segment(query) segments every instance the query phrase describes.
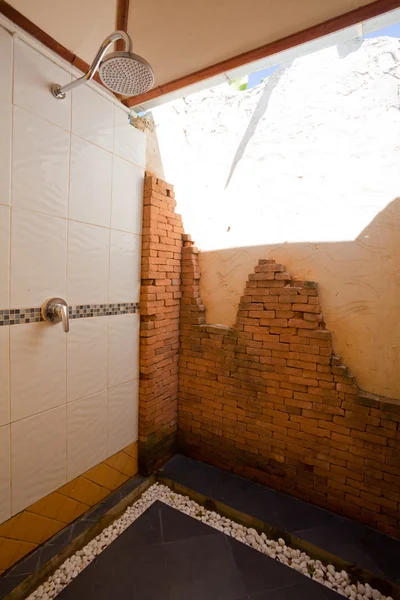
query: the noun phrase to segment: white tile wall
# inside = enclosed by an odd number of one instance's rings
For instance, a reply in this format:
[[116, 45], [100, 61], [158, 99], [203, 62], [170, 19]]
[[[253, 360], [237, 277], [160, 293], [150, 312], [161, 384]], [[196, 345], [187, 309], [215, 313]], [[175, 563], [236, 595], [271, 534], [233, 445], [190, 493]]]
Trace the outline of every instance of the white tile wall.
[[139, 387], [137, 379], [112, 388], [108, 390], [108, 416], [107, 420], [108, 430], [108, 454], [111, 455], [117, 452], [130, 443], [138, 438], [138, 403]]
[[11, 149], [12, 109], [12, 75], [13, 53], [13, 40], [11, 35], [3, 29], [0, 28], [0, 108], [0, 133], [0, 204], [9, 204], [10, 200], [10, 181]]
[[12, 515], [16, 513], [66, 483], [66, 405], [16, 422], [11, 425], [11, 467], [12, 489]]
[[78, 136], [109, 151], [113, 152], [114, 124], [114, 105], [94, 90], [87, 86], [82, 86], [73, 90], [72, 95], [72, 132]]
[[69, 166], [70, 138], [69, 132], [30, 113], [14, 106], [13, 139], [12, 181], [12, 206], [66, 218], [68, 211], [68, 188]]
[[11, 221], [11, 289], [10, 306], [15, 308], [41, 306], [47, 298], [54, 296], [64, 298], [66, 294], [66, 261], [67, 239], [67, 221], [64, 219], [23, 210], [13, 209]]
[[67, 400], [70, 402], [106, 389], [107, 385], [107, 318], [103, 317], [71, 320], [70, 331], [67, 337]]
[[114, 148], [114, 153], [119, 156], [143, 168], [145, 167], [145, 162], [146, 144], [145, 137], [135, 128], [130, 125], [127, 113], [117, 108], [115, 110]]
[[94, 466], [107, 458], [107, 390], [99, 393], [70, 403], [67, 407], [67, 479], [70, 480]]
[[[76, 89], [62, 101], [53, 98], [49, 90], [50, 83], [66, 84], [72, 79], [69, 73], [21, 39], [14, 39], [0, 26], [0, 309], [39, 307], [51, 296], [63, 296], [70, 305], [115, 302], [135, 302], [139, 300], [142, 206], [142, 190], [145, 161], [145, 136], [129, 124], [127, 113], [89, 86]], [[0, 522], [137, 439], [139, 315], [120, 316], [71, 320], [69, 333], [65, 335], [60, 324], [36, 323], [0, 327]]]
[[105, 228], [72, 221], [69, 221], [68, 241], [67, 298], [69, 304], [107, 303], [109, 295], [109, 246], [110, 230]]
[[71, 146], [70, 188], [69, 209], [69, 217], [72, 219], [106, 227], [110, 227], [112, 172], [112, 154], [101, 148], [72, 134]]
[[61, 327], [52, 326], [42, 322], [10, 326], [10, 366], [11, 380], [10, 384], [11, 394], [11, 420], [15, 421], [64, 404], [66, 400], [66, 351], [67, 339]]
[[10, 425], [0, 427], [0, 479], [1, 483], [0, 490], [0, 522], [1, 522], [11, 517], [10, 495], [11, 488], [10, 481]]
[[0, 205], [0, 304], [1, 308], [9, 308], [9, 281], [10, 259], [10, 214], [11, 212], [9, 207]]
[[142, 223], [142, 219], [143, 175], [143, 169], [122, 158], [115, 156], [113, 166], [112, 201], [111, 228], [121, 230], [137, 234], [141, 234]]
[[110, 290], [109, 297], [111, 302], [139, 301], [140, 295], [140, 267], [141, 259], [140, 255], [141, 241], [141, 237], [137, 235], [113, 230], [111, 230], [110, 249]]
[[126, 315], [121, 315], [116, 318], [110, 316], [108, 326], [108, 386], [112, 387], [117, 385], [139, 377], [139, 349], [140, 317], [138, 314], [130, 314]]
[[0, 329], [0, 426], [10, 423], [10, 408], [9, 379], [9, 344], [10, 326], [2, 326]]
[[64, 85], [71, 81], [71, 75], [20, 39], [14, 39], [14, 104], [48, 121], [70, 131], [71, 99], [70, 93], [63, 101], [54, 98], [49, 90], [52, 83]]

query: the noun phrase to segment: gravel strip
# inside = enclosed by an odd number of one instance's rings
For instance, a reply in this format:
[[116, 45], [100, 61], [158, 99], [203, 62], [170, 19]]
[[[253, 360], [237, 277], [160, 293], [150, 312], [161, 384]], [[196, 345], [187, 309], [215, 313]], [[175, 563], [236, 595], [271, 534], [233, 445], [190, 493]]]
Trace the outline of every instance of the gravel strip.
[[152, 486], [132, 505], [127, 508], [123, 515], [106, 528], [83, 548], [69, 558], [36, 590], [26, 600], [51, 600], [118, 536], [138, 518], [151, 504], [157, 500], [161, 501], [178, 510], [201, 521], [280, 562], [352, 600], [393, 600], [391, 596], [386, 597], [367, 583], [351, 583], [349, 574], [345, 571], [336, 571], [333, 565], [324, 565], [321, 561], [312, 559], [305, 553], [287, 546], [282, 538], [275, 540], [268, 539], [264, 533], [259, 534], [255, 529], [245, 527], [212, 511], [207, 510], [189, 498], [173, 492], [170, 488], [157, 483]]

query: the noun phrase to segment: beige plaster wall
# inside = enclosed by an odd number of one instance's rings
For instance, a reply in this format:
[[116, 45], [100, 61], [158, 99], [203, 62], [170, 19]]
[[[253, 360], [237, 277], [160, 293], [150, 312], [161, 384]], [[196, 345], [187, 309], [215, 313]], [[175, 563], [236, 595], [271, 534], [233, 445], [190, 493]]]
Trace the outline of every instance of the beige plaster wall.
[[245, 281], [259, 259], [270, 256], [283, 263], [293, 276], [318, 281], [327, 326], [333, 332], [335, 352], [340, 353], [364, 390], [400, 399], [400, 143], [399, 103], [400, 52], [397, 38], [378, 37], [338, 45], [298, 59], [276, 71], [265, 84], [241, 93], [226, 85], [197, 94], [154, 111], [165, 176], [175, 184], [178, 209], [182, 214], [185, 228], [200, 247], [201, 290], [208, 323], [233, 324]]
[[400, 215], [400, 198], [397, 198], [380, 213], [353, 242], [292, 243], [246, 247], [200, 252], [199, 257], [201, 272], [201, 295], [206, 307], [206, 318], [208, 323], [234, 324], [236, 316], [237, 306], [247, 278], [260, 258], [273, 258], [284, 264], [293, 276], [318, 281], [322, 306], [327, 326], [333, 333], [334, 351], [343, 356], [345, 364], [349, 365], [360, 387], [367, 391], [400, 399]]

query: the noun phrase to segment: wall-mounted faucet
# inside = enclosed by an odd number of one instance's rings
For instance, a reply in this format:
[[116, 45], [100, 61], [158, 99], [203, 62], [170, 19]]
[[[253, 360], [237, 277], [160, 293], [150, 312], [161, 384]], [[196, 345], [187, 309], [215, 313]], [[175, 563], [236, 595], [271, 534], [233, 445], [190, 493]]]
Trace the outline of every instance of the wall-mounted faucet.
[[55, 297], [46, 301], [46, 302], [42, 307], [42, 312], [43, 318], [47, 321], [54, 323], [62, 322], [63, 328], [66, 333], [69, 331], [69, 321], [68, 306], [65, 300]]

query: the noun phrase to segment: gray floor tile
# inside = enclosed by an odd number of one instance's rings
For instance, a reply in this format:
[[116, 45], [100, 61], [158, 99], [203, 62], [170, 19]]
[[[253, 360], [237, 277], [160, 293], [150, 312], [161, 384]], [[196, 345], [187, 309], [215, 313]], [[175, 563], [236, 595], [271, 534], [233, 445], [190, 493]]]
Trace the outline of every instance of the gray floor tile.
[[365, 549], [353, 531], [345, 527], [334, 520], [331, 524], [327, 525], [303, 530], [295, 531], [294, 534], [298, 537], [326, 550], [355, 565], [378, 575], [383, 574], [382, 570], [374, 561]]
[[223, 534], [216, 534], [187, 539], [166, 545], [166, 567], [168, 575], [168, 600], [225, 600], [229, 600], [245, 595], [245, 587]]
[[[293, 570], [228, 537], [212, 528], [157, 501], [109, 546], [59, 594], [58, 600], [240, 600], [247, 600], [254, 595], [273, 591], [276, 595], [280, 589], [297, 586], [298, 596], [276, 596], [285, 600], [300, 598], [303, 588], [307, 590], [309, 600], [329, 600], [321, 592], [319, 584], [309, 581]], [[264, 596], [271, 599], [275, 596]]]
[[400, 541], [385, 535], [364, 525], [297, 499], [286, 494], [273, 490], [212, 466], [180, 455], [177, 455], [163, 467], [169, 478], [245, 513], [255, 517], [272, 526], [295, 535], [322, 548], [359, 567], [367, 570], [379, 576], [384, 575], [392, 581], [400, 584]]
[[303, 582], [304, 578], [301, 574], [277, 561], [270, 558], [230, 537], [225, 538], [232, 551], [236, 566], [242, 577], [245, 587], [246, 592], [250, 595], [255, 593], [293, 585], [297, 583]]
[[26, 576], [25, 574], [20, 574], [15, 576], [11, 575], [6, 577], [2, 577], [0, 580], [0, 599], [5, 598], [11, 591], [25, 580]]
[[[190, 598], [194, 600], [207, 597], [211, 600], [233, 600], [244, 593], [244, 589], [223, 534], [217, 533], [211, 528], [157, 502], [151, 507], [120, 536], [59, 595], [60, 600], [80, 600], [103, 600], [114, 598], [121, 600], [178, 600]], [[179, 538], [183, 535], [191, 537], [163, 543], [161, 520], [165, 526], [167, 539]], [[176, 535], [172, 533], [172, 526], [176, 526]]]
[[[329, 596], [325, 594], [325, 588], [313, 582], [308, 582], [306, 581], [292, 586], [256, 594], [250, 596], [250, 600], [327, 600], [343, 598], [334, 592]], [[327, 590], [328, 594], [331, 590]]]
[[204, 524], [195, 519], [184, 514], [158, 501], [154, 506], [158, 508], [161, 520], [162, 532], [163, 541], [166, 543], [194, 537], [198, 537], [204, 535], [210, 535], [215, 534], [215, 530], [210, 527], [205, 527]]
[[108, 548], [110, 555], [128, 551], [132, 551], [132, 549], [158, 545], [163, 543], [161, 522], [159, 506], [160, 502], [156, 502], [149, 508], [120, 535], [116, 539]]
[[177, 482], [191, 489], [194, 489], [203, 494], [212, 498], [206, 472], [206, 464], [190, 459], [189, 460], [181, 455], [175, 455], [161, 470], [162, 474], [173, 479]]

